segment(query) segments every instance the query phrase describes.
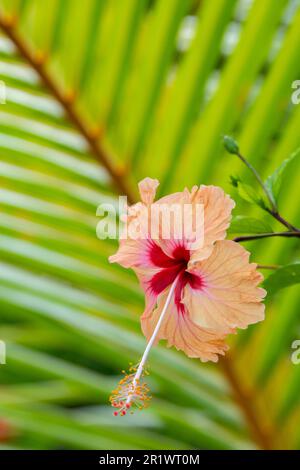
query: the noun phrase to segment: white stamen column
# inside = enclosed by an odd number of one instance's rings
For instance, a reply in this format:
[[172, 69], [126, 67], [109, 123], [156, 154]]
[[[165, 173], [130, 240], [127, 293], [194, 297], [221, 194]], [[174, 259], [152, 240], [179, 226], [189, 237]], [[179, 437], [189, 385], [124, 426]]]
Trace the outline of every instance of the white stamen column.
[[[178, 275], [172, 284], [169, 292], [164, 306], [158, 321], [151, 337], [144, 352], [141, 360], [133, 380], [132, 385], [132, 390], [134, 390], [141, 376], [146, 362], [149, 354], [157, 335], [170, 303], [175, 290], [178, 279]], [[126, 405], [130, 405], [131, 399], [129, 395], [126, 401]]]

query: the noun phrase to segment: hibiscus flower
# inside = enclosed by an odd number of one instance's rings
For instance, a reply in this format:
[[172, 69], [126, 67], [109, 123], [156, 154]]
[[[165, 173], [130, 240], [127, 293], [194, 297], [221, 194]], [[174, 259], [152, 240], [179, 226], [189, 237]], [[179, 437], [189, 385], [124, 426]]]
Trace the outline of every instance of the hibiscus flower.
[[[169, 347], [173, 346], [192, 358], [198, 358], [202, 361], [217, 361], [219, 355], [224, 355], [228, 347], [225, 342], [225, 338], [228, 334], [264, 319], [264, 306], [262, 302], [266, 292], [257, 286], [264, 277], [256, 270], [257, 264], [249, 262], [249, 253], [238, 243], [225, 239], [231, 218], [231, 212], [235, 205], [234, 201], [218, 187], [204, 185], [169, 195], [154, 202], [158, 181], [148, 178], [139, 183], [141, 201], [128, 209], [126, 236], [121, 236], [119, 248], [116, 254], [110, 257], [110, 261], [134, 270], [145, 293], [145, 310], [141, 318], [142, 329], [147, 341], [147, 346], [141, 361], [121, 382], [119, 387], [112, 393], [111, 402], [117, 409], [116, 414], [126, 414], [126, 409], [135, 404], [139, 407], [144, 406], [148, 398], [148, 388], [141, 380], [145, 371], [146, 360], [152, 346], [162, 339], [166, 340]], [[186, 218], [181, 217], [180, 222], [184, 227], [180, 232], [172, 225], [173, 231], [169, 230], [170, 236], [166, 238], [164, 228], [170, 228], [171, 222], [153, 216], [159, 208], [176, 207], [189, 208], [189, 214], [193, 223], [187, 224]], [[199, 208], [203, 210], [203, 223], [194, 223]]]

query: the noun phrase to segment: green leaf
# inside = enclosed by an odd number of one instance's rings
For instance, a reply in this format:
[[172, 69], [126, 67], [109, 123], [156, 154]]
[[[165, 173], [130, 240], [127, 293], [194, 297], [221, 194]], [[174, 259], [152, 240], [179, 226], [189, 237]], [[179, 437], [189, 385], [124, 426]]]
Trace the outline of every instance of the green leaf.
[[274, 171], [274, 173], [267, 178], [265, 184], [269, 192], [273, 198], [275, 203], [277, 203], [279, 194], [282, 187], [284, 185], [285, 179], [292, 163], [296, 161], [299, 162], [300, 148], [299, 148], [288, 158], [284, 160], [280, 166]]
[[266, 205], [266, 204], [263, 198], [253, 187], [248, 184], [235, 180], [234, 182], [237, 188], [237, 191], [240, 197], [247, 202], [254, 204], [264, 209], [265, 209]]
[[300, 283], [300, 262], [287, 265], [280, 268], [270, 275], [264, 282], [264, 286], [268, 292], [268, 295], [273, 295], [278, 291], [287, 287]]
[[254, 217], [246, 216], [239, 215], [234, 217], [233, 216], [228, 233], [270, 233], [273, 231], [271, 227], [268, 223], [263, 220]]

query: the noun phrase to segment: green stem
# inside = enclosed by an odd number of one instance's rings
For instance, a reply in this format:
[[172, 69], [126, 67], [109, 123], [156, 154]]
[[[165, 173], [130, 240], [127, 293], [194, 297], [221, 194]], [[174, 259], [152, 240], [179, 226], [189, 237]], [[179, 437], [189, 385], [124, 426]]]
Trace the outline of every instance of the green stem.
[[258, 234], [238, 237], [234, 238], [234, 241], [237, 242], [250, 241], [255, 240], [272, 237], [284, 237], [291, 238], [293, 237], [300, 238], [300, 232], [298, 231], [292, 231], [288, 232], [277, 232]]
[[253, 174], [261, 187], [267, 198], [270, 203], [272, 212], [269, 212], [273, 214], [278, 213], [277, 208], [277, 207], [273, 199], [273, 198], [265, 186], [265, 185], [259, 174], [256, 169], [252, 166], [250, 162], [248, 162], [244, 156], [239, 152], [235, 153], [241, 160], [250, 170]]
[[272, 195], [268, 190], [265, 185], [262, 179], [257, 171], [247, 159], [236, 149], [235, 155], [248, 167], [255, 177], [261, 187], [267, 198], [270, 204], [270, 208], [266, 208], [266, 211], [271, 215], [278, 221], [287, 228], [291, 231], [296, 232], [300, 232], [300, 230], [291, 224], [286, 220], [279, 214], [277, 206]]
[[262, 269], [275, 270], [280, 268], [282, 266], [278, 265], [264, 265], [258, 264], [257, 267], [258, 269]]
[[300, 230], [298, 229], [287, 221], [279, 214], [277, 210], [275, 211], [268, 209], [267, 208], [267, 212], [271, 215], [278, 221], [289, 229], [289, 230], [297, 232], [300, 232]]

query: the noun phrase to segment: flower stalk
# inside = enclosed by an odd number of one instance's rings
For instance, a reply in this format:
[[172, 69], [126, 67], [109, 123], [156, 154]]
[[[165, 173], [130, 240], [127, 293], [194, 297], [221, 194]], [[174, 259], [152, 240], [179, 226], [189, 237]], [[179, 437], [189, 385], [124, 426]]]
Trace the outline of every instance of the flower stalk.
[[[238, 143], [230, 136], [224, 136], [223, 141], [225, 149], [230, 153], [236, 155], [247, 167], [253, 174], [268, 200], [271, 207], [263, 207], [270, 215], [287, 228], [288, 228], [290, 232], [296, 232], [300, 233], [300, 230], [294, 226], [280, 215], [276, 202], [272, 194], [267, 187], [263, 181], [261, 177], [257, 171], [247, 159], [241, 154]], [[295, 236], [293, 235], [278, 235], [281, 236]], [[245, 241], [244, 239], [242, 240], [234, 240], [237, 241]], [[264, 238], [263, 236], [258, 238]]]
[[258, 234], [252, 235], [242, 236], [234, 238], [234, 241], [237, 242], [250, 241], [255, 240], [272, 237], [284, 237], [291, 238], [295, 237], [296, 238], [300, 238], [300, 232], [298, 231], [293, 231], [289, 232], [275, 232]]

